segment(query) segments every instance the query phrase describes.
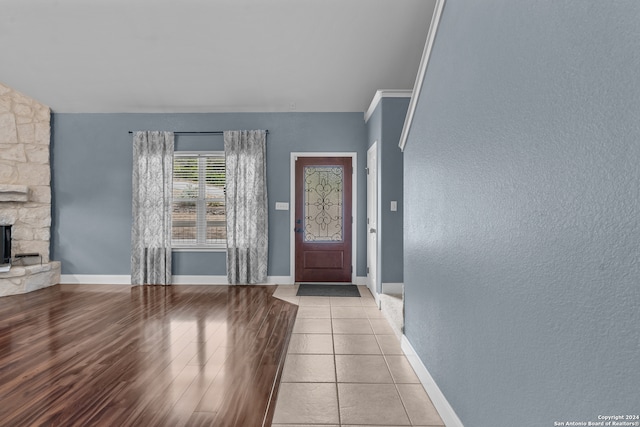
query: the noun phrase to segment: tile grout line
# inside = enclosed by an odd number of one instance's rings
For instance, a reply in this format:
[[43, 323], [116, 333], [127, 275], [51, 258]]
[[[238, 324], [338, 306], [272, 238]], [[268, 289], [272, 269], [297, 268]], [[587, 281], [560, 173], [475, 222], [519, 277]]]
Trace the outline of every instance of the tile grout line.
[[[373, 324], [373, 320], [377, 321], [379, 317], [371, 315], [365, 312], [364, 314], [372, 331], [376, 343], [391, 377], [393, 384], [410, 426], [414, 425], [408, 413], [406, 404], [399, 390], [399, 384], [405, 383], [398, 383], [392, 373], [389, 358], [396, 354], [384, 352], [380, 341], [381, 335], [394, 335], [392, 334], [377, 334], [374, 329]], [[348, 305], [343, 306], [339, 304], [334, 307], [329, 298], [329, 308], [331, 332], [330, 334], [331, 340], [331, 347], [334, 364], [335, 386], [338, 415], [338, 425], [343, 427], [343, 421], [341, 418], [339, 390], [339, 382], [337, 370], [337, 357], [335, 341], [334, 316], [334, 309], [346, 307], [352, 307]], [[369, 306], [364, 306], [363, 300], [360, 300], [359, 308], [363, 309]], [[370, 384], [368, 383], [363, 383], [353, 382], [353, 384]], [[355, 355], [361, 355], [359, 353]]]
[[[392, 380], [394, 387], [399, 398], [408, 420], [409, 420], [410, 426], [414, 426], [413, 422], [409, 414], [405, 403], [399, 390], [398, 385], [394, 376], [391, 369], [388, 359], [387, 360], [388, 355], [383, 352], [378, 339], [378, 334], [375, 334], [374, 330], [374, 335], [377, 342], [386, 365]], [[372, 328], [373, 330], [373, 324], [371, 324], [371, 319], [369, 319]]]
[[[392, 378], [393, 384], [399, 397], [406, 414], [411, 426], [416, 426], [411, 418], [404, 399], [402, 394], [399, 389], [399, 385], [414, 384], [414, 383], [397, 382], [391, 370], [391, 367], [388, 358], [396, 356], [407, 357], [403, 355], [387, 354], [383, 352], [381, 347], [381, 351]], [[444, 424], [429, 424], [424, 427], [444, 427]], [[375, 334], [376, 340], [380, 346], [378, 338], [379, 335], [391, 335], [389, 334]], [[421, 385], [424, 391], [424, 386], [419, 382], [415, 385]], [[430, 397], [427, 393], [427, 396], [430, 400]], [[422, 423], [417, 425], [422, 426]]]
[[338, 384], [337, 363], [334, 337], [333, 328], [333, 307], [330, 301], [329, 312], [330, 310], [331, 332], [331, 337], [332, 347], [334, 366], [335, 382], [336, 392], [338, 422], [338, 426], [342, 426], [340, 403], [339, 391]]

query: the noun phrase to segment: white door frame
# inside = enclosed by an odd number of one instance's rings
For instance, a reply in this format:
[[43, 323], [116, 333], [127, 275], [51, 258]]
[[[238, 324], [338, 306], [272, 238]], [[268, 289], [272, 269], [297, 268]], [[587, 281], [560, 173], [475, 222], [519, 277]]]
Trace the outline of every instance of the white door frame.
[[356, 268], [357, 263], [356, 259], [357, 249], [357, 152], [291, 152], [290, 163], [290, 265], [290, 283], [295, 283], [295, 234], [294, 230], [295, 220], [295, 208], [296, 204], [295, 191], [295, 162], [298, 157], [352, 157], [352, 215], [353, 219], [352, 232], [352, 266], [351, 283], [356, 284], [356, 277], [357, 273]]
[[[367, 166], [367, 179], [366, 183], [367, 199], [366, 210], [367, 224], [366, 228], [367, 238], [367, 286], [377, 302], [378, 300], [377, 285], [379, 272], [378, 255], [379, 224], [378, 223], [378, 181], [377, 150], [377, 139], [367, 151], [366, 168]], [[371, 228], [375, 228], [375, 241], [372, 246], [370, 239], [371, 235]], [[374, 221], [369, 221], [371, 217]], [[369, 161], [371, 156], [372, 162]]]

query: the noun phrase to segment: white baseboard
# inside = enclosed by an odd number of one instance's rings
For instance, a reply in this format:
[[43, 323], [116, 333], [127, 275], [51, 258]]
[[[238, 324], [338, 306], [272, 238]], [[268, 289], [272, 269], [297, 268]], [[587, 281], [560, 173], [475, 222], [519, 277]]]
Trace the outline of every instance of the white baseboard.
[[[131, 285], [131, 275], [85, 275], [63, 274], [60, 278], [60, 284], [102, 284], [125, 285]], [[172, 278], [173, 285], [228, 285], [227, 276], [217, 275], [174, 275]], [[266, 284], [292, 284], [291, 276], [268, 276]]]
[[105, 275], [61, 274], [60, 279], [60, 284], [101, 284], [124, 285], [131, 285], [131, 275]]
[[172, 284], [175, 285], [228, 285], [228, 280], [226, 275], [173, 275], [172, 278]]
[[[203, 275], [174, 275], [172, 278], [172, 284], [177, 285], [228, 285], [228, 279], [226, 275], [209, 275], [211, 276]], [[288, 284], [292, 284], [290, 276], [268, 276], [267, 281], [263, 284], [271, 285]]]
[[401, 341], [402, 349], [430, 398], [443, 421], [446, 427], [464, 427], [461, 421], [453, 409], [429, 372], [404, 334]]
[[403, 294], [404, 284], [402, 283], [384, 283], [383, 281], [382, 286], [382, 293], [387, 294]]
[[357, 276], [356, 279], [356, 285], [362, 285], [367, 286], [367, 277], [365, 276]]
[[268, 276], [267, 280], [267, 284], [282, 285], [293, 285], [294, 283], [294, 279], [290, 276]]

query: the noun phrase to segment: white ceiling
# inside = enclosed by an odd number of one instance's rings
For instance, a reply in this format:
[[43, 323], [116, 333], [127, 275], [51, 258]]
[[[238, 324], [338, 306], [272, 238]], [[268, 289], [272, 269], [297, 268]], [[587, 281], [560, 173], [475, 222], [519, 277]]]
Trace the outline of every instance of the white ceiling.
[[0, 0], [0, 81], [50, 106], [54, 112], [175, 112], [320, 111], [349, 112], [366, 110], [377, 89], [412, 89], [426, 38], [435, 0]]

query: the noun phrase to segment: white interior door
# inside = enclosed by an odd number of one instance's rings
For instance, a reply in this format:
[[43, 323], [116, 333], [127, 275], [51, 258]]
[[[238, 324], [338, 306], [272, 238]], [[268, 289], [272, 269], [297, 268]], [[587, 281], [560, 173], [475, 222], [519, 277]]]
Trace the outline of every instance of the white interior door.
[[377, 300], [377, 292], [376, 288], [378, 267], [377, 262], [377, 205], [377, 141], [372, 145], [367, 152], [367, 285], [371, 292]]

